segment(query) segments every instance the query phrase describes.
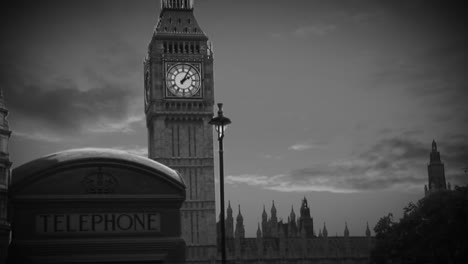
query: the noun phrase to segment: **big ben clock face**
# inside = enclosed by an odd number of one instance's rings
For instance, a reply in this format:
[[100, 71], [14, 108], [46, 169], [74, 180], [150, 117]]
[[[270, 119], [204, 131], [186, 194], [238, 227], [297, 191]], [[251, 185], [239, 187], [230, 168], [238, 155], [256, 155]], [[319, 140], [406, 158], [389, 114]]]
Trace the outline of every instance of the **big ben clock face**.
[[169, 97], [181, 97], [185, 98], [194, 97], [201, 97], [201, 78], [199, 68], [199, 64], [182, 63], [178, 63], [168, 67], [166, 75], [166, 85]]

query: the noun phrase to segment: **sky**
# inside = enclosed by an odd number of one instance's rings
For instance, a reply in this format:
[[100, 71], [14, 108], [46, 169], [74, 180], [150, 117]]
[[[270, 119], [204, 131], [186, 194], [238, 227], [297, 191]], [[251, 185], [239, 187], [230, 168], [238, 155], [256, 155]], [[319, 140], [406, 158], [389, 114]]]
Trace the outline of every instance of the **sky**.
[[[466, 8], [453, 1], [431, 0], [390, 1], [376, 0], [258, 0], [196, 0], [194, 11], [198, 22], [214, 46], [216, 102], [223, 102], [225, 113], [232, 121], [225, 138], [225, 193], [236, 215], [240, 204], [247, 236], [254, 236], [264, 205], [269, 216], [273, 199], [280, 219], [287, 220], [292, 208], [298, 216], [302, 197], [308, 199], [317, 234], [325, 221], [330, 235], [343, 235], [345, 222], [351, 235], [363, 235], [368, 221], [371, 230], [382, 216], [392, 213], [398, 218], [407, 204], [423, 197], [432, 139], [436, 139], [446, 170], [446, 179], [453, 185], [467, 185], [468, 177], [462, 169], [468, 167], [468, 113]], [[96, 147], [120, 149], [140, 155], [147, 155], [147, 133], [144, 113], [143, 60], [160, 12], [160, 2], [156, 0], [45, 1], [11, 1], [1, 15], [0, 80], [9, 114], [10, 127], [13, 131], [9, 147], [13, 167], [50, 153], [73, 148]]]

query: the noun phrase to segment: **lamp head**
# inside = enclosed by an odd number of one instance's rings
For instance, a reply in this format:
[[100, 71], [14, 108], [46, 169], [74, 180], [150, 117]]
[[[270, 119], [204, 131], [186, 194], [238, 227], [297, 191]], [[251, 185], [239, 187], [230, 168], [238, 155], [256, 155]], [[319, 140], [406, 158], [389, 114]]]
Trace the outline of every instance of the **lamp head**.
[[231, 124], [231, 120], [223, 115], [223, 111], [222, 108], [223, 104], [222, 103], [218, 103], [218, 116], [211, 119], [209, 123], [210, 124], [215, 126], [215, 130], [217, 131], [219, 140], [223, 138], [225, 133], [225, 131], [228, 125]]

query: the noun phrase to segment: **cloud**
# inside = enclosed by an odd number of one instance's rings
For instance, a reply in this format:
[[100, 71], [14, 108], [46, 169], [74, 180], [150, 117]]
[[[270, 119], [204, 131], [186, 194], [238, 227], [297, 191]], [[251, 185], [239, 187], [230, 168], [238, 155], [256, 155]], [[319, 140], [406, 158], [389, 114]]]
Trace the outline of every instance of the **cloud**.
[[36, 141], [51, 143], [56, 143], [61, 142], [65, 139], [55, 135], [53, 135], [49, 133], [43, 133], [36, 131], [27, 133], [19, 131], [14, 131], [14, 132], [12, 136], [14, 137], [18, 137], [24, 139]]
[[464, 185], [468, 184], [468, 174], [463, 170], [468, 167], [468, 135], [464, 134], [450, 134], [452, 135], [447, 135], [447, 137], [437, 141], [438, 145], [438, 148], [441, 153], [441, 160], [445, 163], [446, 175], [446, 179], [454, 185]]
[[246, 184], [252, 186], [268, 186], [275, 183], [277, 179], [285, 177], [283, 175], [273, 176], [272, 177], [261, 175], [257, 175], [243, 174], [245, 175], [240, 175], [236, 176], [228, 175], [225, 179], [226, 183], [231, 184], [237, 184], [241, 183]]
[[420, 104], [427, 109], [428, 115], [433, 122], [443, 123], [451, 122], [460, 124], [459, 129], [468, 129], [464, 121], [468, 119], [468, 113], [466, 110], [466, 103], [468, 100], [468, 88], [466, 70], [468, 67], [468, 50], [465, 46], [466, 41], [454, 36], [442, 42], [423, 46], [420, 51], [400, 57], [396, 57], [384, 59], [378, 62], [375, 68], [377, 70], [371, 77], [371, 85], [372, 89], [378, 88], [383, 89], [391, 89], [397, 92], [402, 92], [414, 98], [414, 102]]
[[[5, 26], [5, 38], [10, 40], [1, 43], [0, 86], [4, 91], [6, 104], [10, 112], [9, 121], [16, 134], [21, 137], [47, 142], [57, 140], [68, 140], [84, 133], [131, 133], [133, 125], [138, 122], [143, 113], [143, 86], [141, 62], [144, 55], [131, 36], [122, 35], [120, 31], [111, 26], [112, 21], [103, 19], [96, 8], [92, 9], [93, 14], [89, 14], [89, 19], [83, 20], [77, 13], [65, 15], [58, 11], [78, 9], [84, 11], [85, 6], [79, 4], [72, 6], [42, 5], [32, 5], [25, 10], [16, 5], [7, 19], [25, 18], [19, 22], [15, 20]], [[41, 18], [41, 23], [26, 23], [32, 18]], [[30, 30], [32, 34], [17, 34], [23, 30]], [[93, 27], [97, 24], [101, 25], [99, 29]], [[79, 34], [65, 34], [73, 31]], [[44, 19], [44, 12], [48, 14]]]
[[138, 145], [134, 145], [132, 146], [121, 146], [113, 147], [113, 149], [124, 151], [129, 153], [134, 154], [139, 156], [148, 157], [148, 149], [146, 146], [144, 147]]
[[330, 33], [338, 28], [337, 27], [337, 26], [333, 24], [317, 24], [313, 25], [309, 25], [300, 27], [294, 30], [293, 35], [297, 37], [319, 36], [323, 36]]
[[89, 128], [88, 127], [88, 131], [96, 133], [114, 133], [118, 132], [123, 133], [129, 133], [134, 132], [132, 125], [136, 123], [143, 123], [144, 119], [144, 114], [137, 116], [130, 116], [125, 119], [120, 120], [116, 121], [109, 120], [105, 120]]
[[[406, 137], [394, 137], [381, 140], [366, 150], [348, 159], [331, 162], [310, 167], [295, 169], [283, 174], [270, 177], [266, 175], [251, 175], [247, 174], [236, 176], [231, 175], [227, 177], [227, 183], [234, 184], [245, 184], [283, 192], [325, 191], [345, 193], [363, 191], [387, 190], [422, 191], [424, 186], [427, 182], [427, 164], [431, 145]], [[443, 153], [452, 153], [445, 156], [447, 162], [459, 169], [458, 174], [453, 174], [451, 169], [446, 170], [447, 180], [455, 184], [463, 185], [468, 183], [468, 179], [461, 179], [461, 165], [468, 160], [468, 141], [464, 137], [444, 142]]]
[[384, 12], [382, 10], [376, 9], [375, 10], [369, 11], [363, 11], [351, 14], [349, 16], [351, 20], [352, 21], [356, 23], [369, 23], [374, 22], [384, 16]]
[[289, 147], [288, 149], [296, 151], [303, 151], [311, 149], [319, 149], [324, 148], [321, 145], [309, 143], [297, 143], [299, 144], [295, 144]]
[[14, 66], [8, 67], [4, 65], [0, 69], [0, 84], [4, 91], [6, 104], [11, 113], [10, 123], [14, 125], [18, 135], [23, 136], [32, 133], [29, 137], [49, 141], [46, 137], [40, 137], [39, 132], [43, 134], [72, 134], [84, 131], [105, 132], [129, 132], [128, 125], [141, 120], [141, 116], [131, 115], [131, 102], [139, 99], [135, 92], [141, 89], [132, 89], [110, 79], [95, 80], [95, 86], [89, 89], [81, 89], [77, 86], [75, 81], [68, 78], [60, 78], [50, 81], [35, 78], [16, 70]]
[[265, 159], [267, 159], [280, 160], [284, 158], [280, 155], [265, 154], [261, 154], [257, 156], [260, 158]]

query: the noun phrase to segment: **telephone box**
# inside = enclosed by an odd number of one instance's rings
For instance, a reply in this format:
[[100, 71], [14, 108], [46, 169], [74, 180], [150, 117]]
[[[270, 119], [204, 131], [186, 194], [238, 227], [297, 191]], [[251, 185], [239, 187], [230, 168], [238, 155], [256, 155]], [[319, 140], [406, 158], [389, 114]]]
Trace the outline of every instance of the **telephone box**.
[[121, 151], [101, 149], [81, 149], [66, 151], [50, 155], [27, 163], [13, 170], [10, 192], [10, 205], [12, 228], [9, 263], [185, 263], [185, 243], [181, 236], [180, 208], [185, 199], [185, 185], [181, 176], [175, 171], [155, 161]]

